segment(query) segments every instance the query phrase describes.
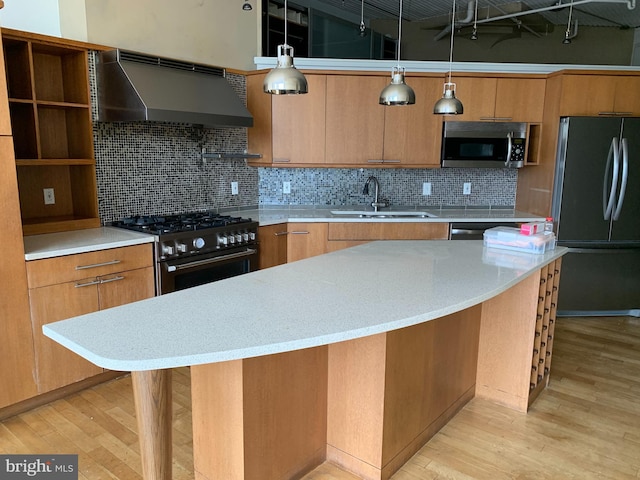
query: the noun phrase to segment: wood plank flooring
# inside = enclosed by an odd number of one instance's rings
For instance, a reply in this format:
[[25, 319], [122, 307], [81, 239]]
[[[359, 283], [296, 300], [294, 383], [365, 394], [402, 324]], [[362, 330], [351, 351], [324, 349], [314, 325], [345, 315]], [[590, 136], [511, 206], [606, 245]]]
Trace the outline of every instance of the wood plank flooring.
[[[536, 479], [640, 479], [640, 319], [628, 317], [606, 318], [561, 318], [557, 320], [550, 386], [540, 396], [526, 415], [475, 398], [398, 472], [393, 476], [393, 480], [462, 479]], [[130, 378], [125, 376], [3, 421], [0, 425], [0, 453], [79, 453], [80, 479], [109, 479], [136, 480], [142, 478]], [[188, 369], [177, 369], [174, 374], [174, 479], [193, 479], [189, 377]], [[324, 464], [305, 476], [303, 480], [358, 480], [354, 476], [329, 464]]]

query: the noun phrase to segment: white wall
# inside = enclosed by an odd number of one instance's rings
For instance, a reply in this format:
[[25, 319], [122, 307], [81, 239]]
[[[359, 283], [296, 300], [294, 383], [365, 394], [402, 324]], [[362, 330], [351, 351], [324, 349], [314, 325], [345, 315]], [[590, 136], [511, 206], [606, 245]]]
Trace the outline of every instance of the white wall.
[[260, 42], [261, 0], [249, 0], [254, 9], [248, 11], [242, 10], [243, 0], [120, 0], [6, 0], [4, 9], [0, 10], [0, 25], [10, 28], [93, 43], [167, 57], [241, 70], [254, 70], [253, 58], [259, 54]]
[[5, 0], [5, 6], [0, 12], [0, 25], [8, 28], [25, 31], [60, 37], [61, 33], [60, 23], [58, 9], [58, 0]]
[[243, 0], [182, 0], [178, 2], [171, 0], [84, 0], [86, 7], [87, 30], [89, 42], [166, 57], [186, 60], [240, 70], [254, 70], [253, 59], [258, 53], [259, 41], [258, 37], [261, 7], [258, 0], [249, 0], [254, 8], [250, 11], [242, 10]]

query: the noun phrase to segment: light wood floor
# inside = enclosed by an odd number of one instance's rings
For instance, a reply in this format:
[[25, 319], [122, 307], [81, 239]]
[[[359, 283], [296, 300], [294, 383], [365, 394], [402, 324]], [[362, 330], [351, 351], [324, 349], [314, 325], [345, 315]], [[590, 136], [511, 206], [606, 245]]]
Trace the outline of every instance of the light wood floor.
[[[557, 321], [551, 382], [526, 415], [477, 399], [473, 400], [394, 476], [393, 480], [460, 479], [580, 479], [640, 479], [640, 319], [624, 318], [562, 318]], [[124, 377], [0, 422], [0, 453], [79, 453], [80, 479], [141, 479], [141, 472], [130, 378]], [[174, 375], [174, 479], [192, 479], [191, 423], [188, 369], [178, 369]], [[325, 463], [306, 476], [303, 480], [356, 480], [354, 476]]]

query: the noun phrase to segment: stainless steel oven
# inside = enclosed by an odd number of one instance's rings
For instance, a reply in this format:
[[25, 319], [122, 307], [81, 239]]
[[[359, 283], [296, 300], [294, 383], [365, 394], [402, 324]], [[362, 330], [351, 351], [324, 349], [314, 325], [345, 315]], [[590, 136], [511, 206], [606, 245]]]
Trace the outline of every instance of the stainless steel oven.
[[155, 247], [156, 295], [165, 294], [251, 272], [258, 269], [258, 223], [250, 219], [219, 214], [206, 211], [164, 216], [140, 216], [128, 217], [111, 225], [154, 235]]

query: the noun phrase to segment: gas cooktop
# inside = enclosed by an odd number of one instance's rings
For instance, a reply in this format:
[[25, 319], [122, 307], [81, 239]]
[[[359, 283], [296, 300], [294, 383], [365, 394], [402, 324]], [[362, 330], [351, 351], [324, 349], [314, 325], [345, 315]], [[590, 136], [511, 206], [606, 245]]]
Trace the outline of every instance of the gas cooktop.
[[164, 215], [136, 216], [126, 217], [121, 220], [112, 222], [111, 226], [147, 233], [158, 235], [183, 232], [197, 231], [212, 228], [230, 226], [253, 222], [250, 218], [235, 217], [228, 215], [223, 215], [209, 211], [201, 211], [199, 212], [191, 212], [180, 214]]

